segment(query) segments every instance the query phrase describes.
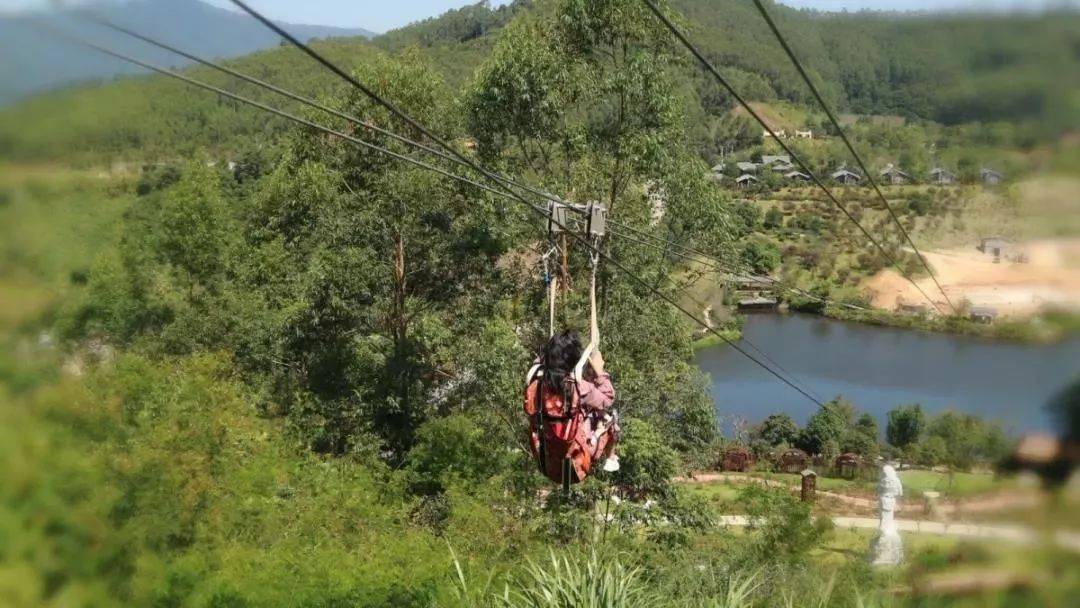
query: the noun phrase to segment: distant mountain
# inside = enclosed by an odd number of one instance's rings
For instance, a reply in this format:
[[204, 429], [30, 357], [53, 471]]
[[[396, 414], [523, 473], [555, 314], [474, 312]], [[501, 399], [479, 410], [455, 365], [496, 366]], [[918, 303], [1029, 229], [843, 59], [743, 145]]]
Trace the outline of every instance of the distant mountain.
[[[83, 22], [70, 12], [61, 13], [49, 12], [0, 18], [0, 86], [0, 106], [35, 93], [78, 82], [103, 80], [138, 71], [127, 64], [53, 39], [32, 26], [32, 22], [41, 22], [119, 50], [133, 53], [151, 62], [172, 66], [187, 65], [183, 59], [130, 40], [122, 35]], [[87, 8], [112, 21], [200, 55], [219, 58], [234, 57], [277, 46], [281, 41], [275, 34], [248, 16], [212, 6], [196, 0], [129, 0], [125, 2], [104, 2]], [[304, 40], [333, 37], [373, 37], [375, 33], [365, 30], [281, 23], [292, 33]]]

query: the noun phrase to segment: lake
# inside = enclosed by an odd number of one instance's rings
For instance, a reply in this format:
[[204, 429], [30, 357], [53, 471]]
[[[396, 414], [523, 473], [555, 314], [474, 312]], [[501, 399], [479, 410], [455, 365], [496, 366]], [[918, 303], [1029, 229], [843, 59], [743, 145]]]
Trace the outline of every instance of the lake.
[[[901, 404], [920, 403], [928, 413], [952, 408], [1002, 422], [1009, 431], [1022, 432], [1052, 429], [1052, 422], [1044, 408], [1047, 401], [1080, 373], [1080, 339], [1040, 346], [993, 342], [976, 338], [865, 325], [800, 314], [759, 314], [747, 316], [742, 347], [761, 359], [744, 341], [749, 340], [790, 373], [809, 392], [826, 401], [840, 394], [856, 404], [859, 409], [874, 415], [884, 429], [887, 411]], [[770, 414], [784, 412], [802, 424], [818, 407], [725, 344], [700, 350], [696, 356], [697, 364], [712, 377], [712, 393], [725, 428], [737, 416], [757, 423]]]

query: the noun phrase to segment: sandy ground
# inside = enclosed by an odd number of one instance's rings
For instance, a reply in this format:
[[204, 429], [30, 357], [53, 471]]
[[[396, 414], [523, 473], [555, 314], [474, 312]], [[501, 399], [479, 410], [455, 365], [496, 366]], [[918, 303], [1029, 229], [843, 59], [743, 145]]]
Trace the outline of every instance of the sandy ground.
[[[1002, 316], [1022, 317], [1032, 315], [1046, 308], [1062, 308], [1080, 310], [1080, 239], [1059, 239], [1027, 242], [1016, 246], [1016, 251], [1027, 257], [1027, 263], [1017, 263], [1004, 260], [996, 264], [992, 255], [983, 254], [975, 246], [939, 251], [922, 251], [949, 297], [957, 307], [963, 303], [994, 308]], [[868, 280], [863, 287], [872, 295], [872, 304], [879, 308], [895, 311], [901, 303], [912, 304], [925, 303], [925, 299], [914, 286], [894, 270], [884, 270]], [[917, 280], [920, 287], [934, 299], [939, 312], [949, 312], [949, 307], [930, 277]]]

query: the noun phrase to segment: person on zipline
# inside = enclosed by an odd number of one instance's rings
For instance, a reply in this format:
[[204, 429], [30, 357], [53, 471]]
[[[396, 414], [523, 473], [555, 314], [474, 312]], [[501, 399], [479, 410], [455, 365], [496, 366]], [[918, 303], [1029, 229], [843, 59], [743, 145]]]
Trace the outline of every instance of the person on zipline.
[[[578, 483], [586, 478], [594, 461], [602, 460], [606, 471], [618, 470], [618, 459], [613, 452], [619, 433], [617, 414], [613, 408], [615, 393], [601, 353], [597, 348], [589, 354], [588, 369], [575, 379], [575, 366], [581, 362], [584, 350], [578, 332], [570, 330], [553, 335], [528, 375], [524, 408], [530, 419], [532, 452], [544, 474], [558, 483]], [[568, 481], [563, 478], [567, 469], [571, 475]]]

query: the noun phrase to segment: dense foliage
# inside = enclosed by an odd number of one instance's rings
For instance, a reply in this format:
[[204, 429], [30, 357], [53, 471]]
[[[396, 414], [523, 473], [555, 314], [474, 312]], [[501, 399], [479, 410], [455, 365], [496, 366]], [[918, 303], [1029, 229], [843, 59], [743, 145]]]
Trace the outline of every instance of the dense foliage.
[[[406, 490], [424, 498], [418, 517], [436, 526], [445, 518], [445, 494], [457, 484], [483, 484], [499, 473], [521, 465], [520, 376], [546, 335], [538, 263], [532, 252], [538, 245], [537, 220], [528, 209], [336, 138], [298, 130], [272, 149], [251, 148], [230, 168], [201, 157], [180, 166], [149, 166], [135, 188], [138, 200], [124, 215], [118, 248], [106, 251], [83, 273], [74, 298], [57, 314], [57, 330], [71, 344], [103, 343], [153, 359], [227, 352], [260, 414], [283, 421], [290, 434], [313, 453], [378, 460], [403, 471]], [[536, 163], [536, 178], [590, 195], [606, 196], [611, 217], [716, 249], [726, 244], [727, 203], [707, 186], [701, 167], [670, 156], [665, 141], [678, 141], [683, 130], [673, 109], [657, 116], [655, 109], [672, 105], [670, 87], [663, 79], [664, 62], [648, 54], [658, 35], [637, 11], [618, 24], [627, 40], [604, 40], [611, 22], [561, 31], [546, 70], [570, 70], [610, 79], [593, 99], [580, 99], [583, 108], [611, 102], [617, 113], [582, 113], [545, 136], [564, 139], [546, 169]], [[672, 293], [675, 264], [656, 251], [605, 244], [626, 266], [602, 269], [603, 347], [616, 382], [626, 427], [624, 470], [612, 480], [628, 495], [679, 502], [670, 484], [681, 452], [710, 443], [716, 435], [715, 413], [702, 376], [690, 362], [690, 331], [674, 310], [650, 296], [650, 287]], [[355, 73], [423, 124], [432, 125], [446, 139], [461, 140], [461, 123], [476, 120], [474, 108], [460, 121], [445, 85], [415, 51], [397, 57], [375, 56]], [[572, 279], [585, 273], [586, 251], [566, 242], [560, 323], [573, 326], [585, 318], [582, 295]], [[410, 128], [356, 91], [332, 100], [350, 114], [410, 134]], [[668, 208], [687, 211], [650, 227], [650, 187], [664, 190]], [[613, 66], [590, 65], [603, 45], [642, 46]], [[474, 86], [480, 96], [503, 60], [497, 52]], [[375, 142], [403, 154], [417, 153], [386, 137]], [[566, 16], [589, 7], [569, 0], [557, 7]], [[507, 165], [522, 162], [508, 149], [499, 155]], [[654, 78], [640, 79], [643, 62], [651, 62]], [[553, 19], [537, 27], [563, 27], [569, 20]]]

